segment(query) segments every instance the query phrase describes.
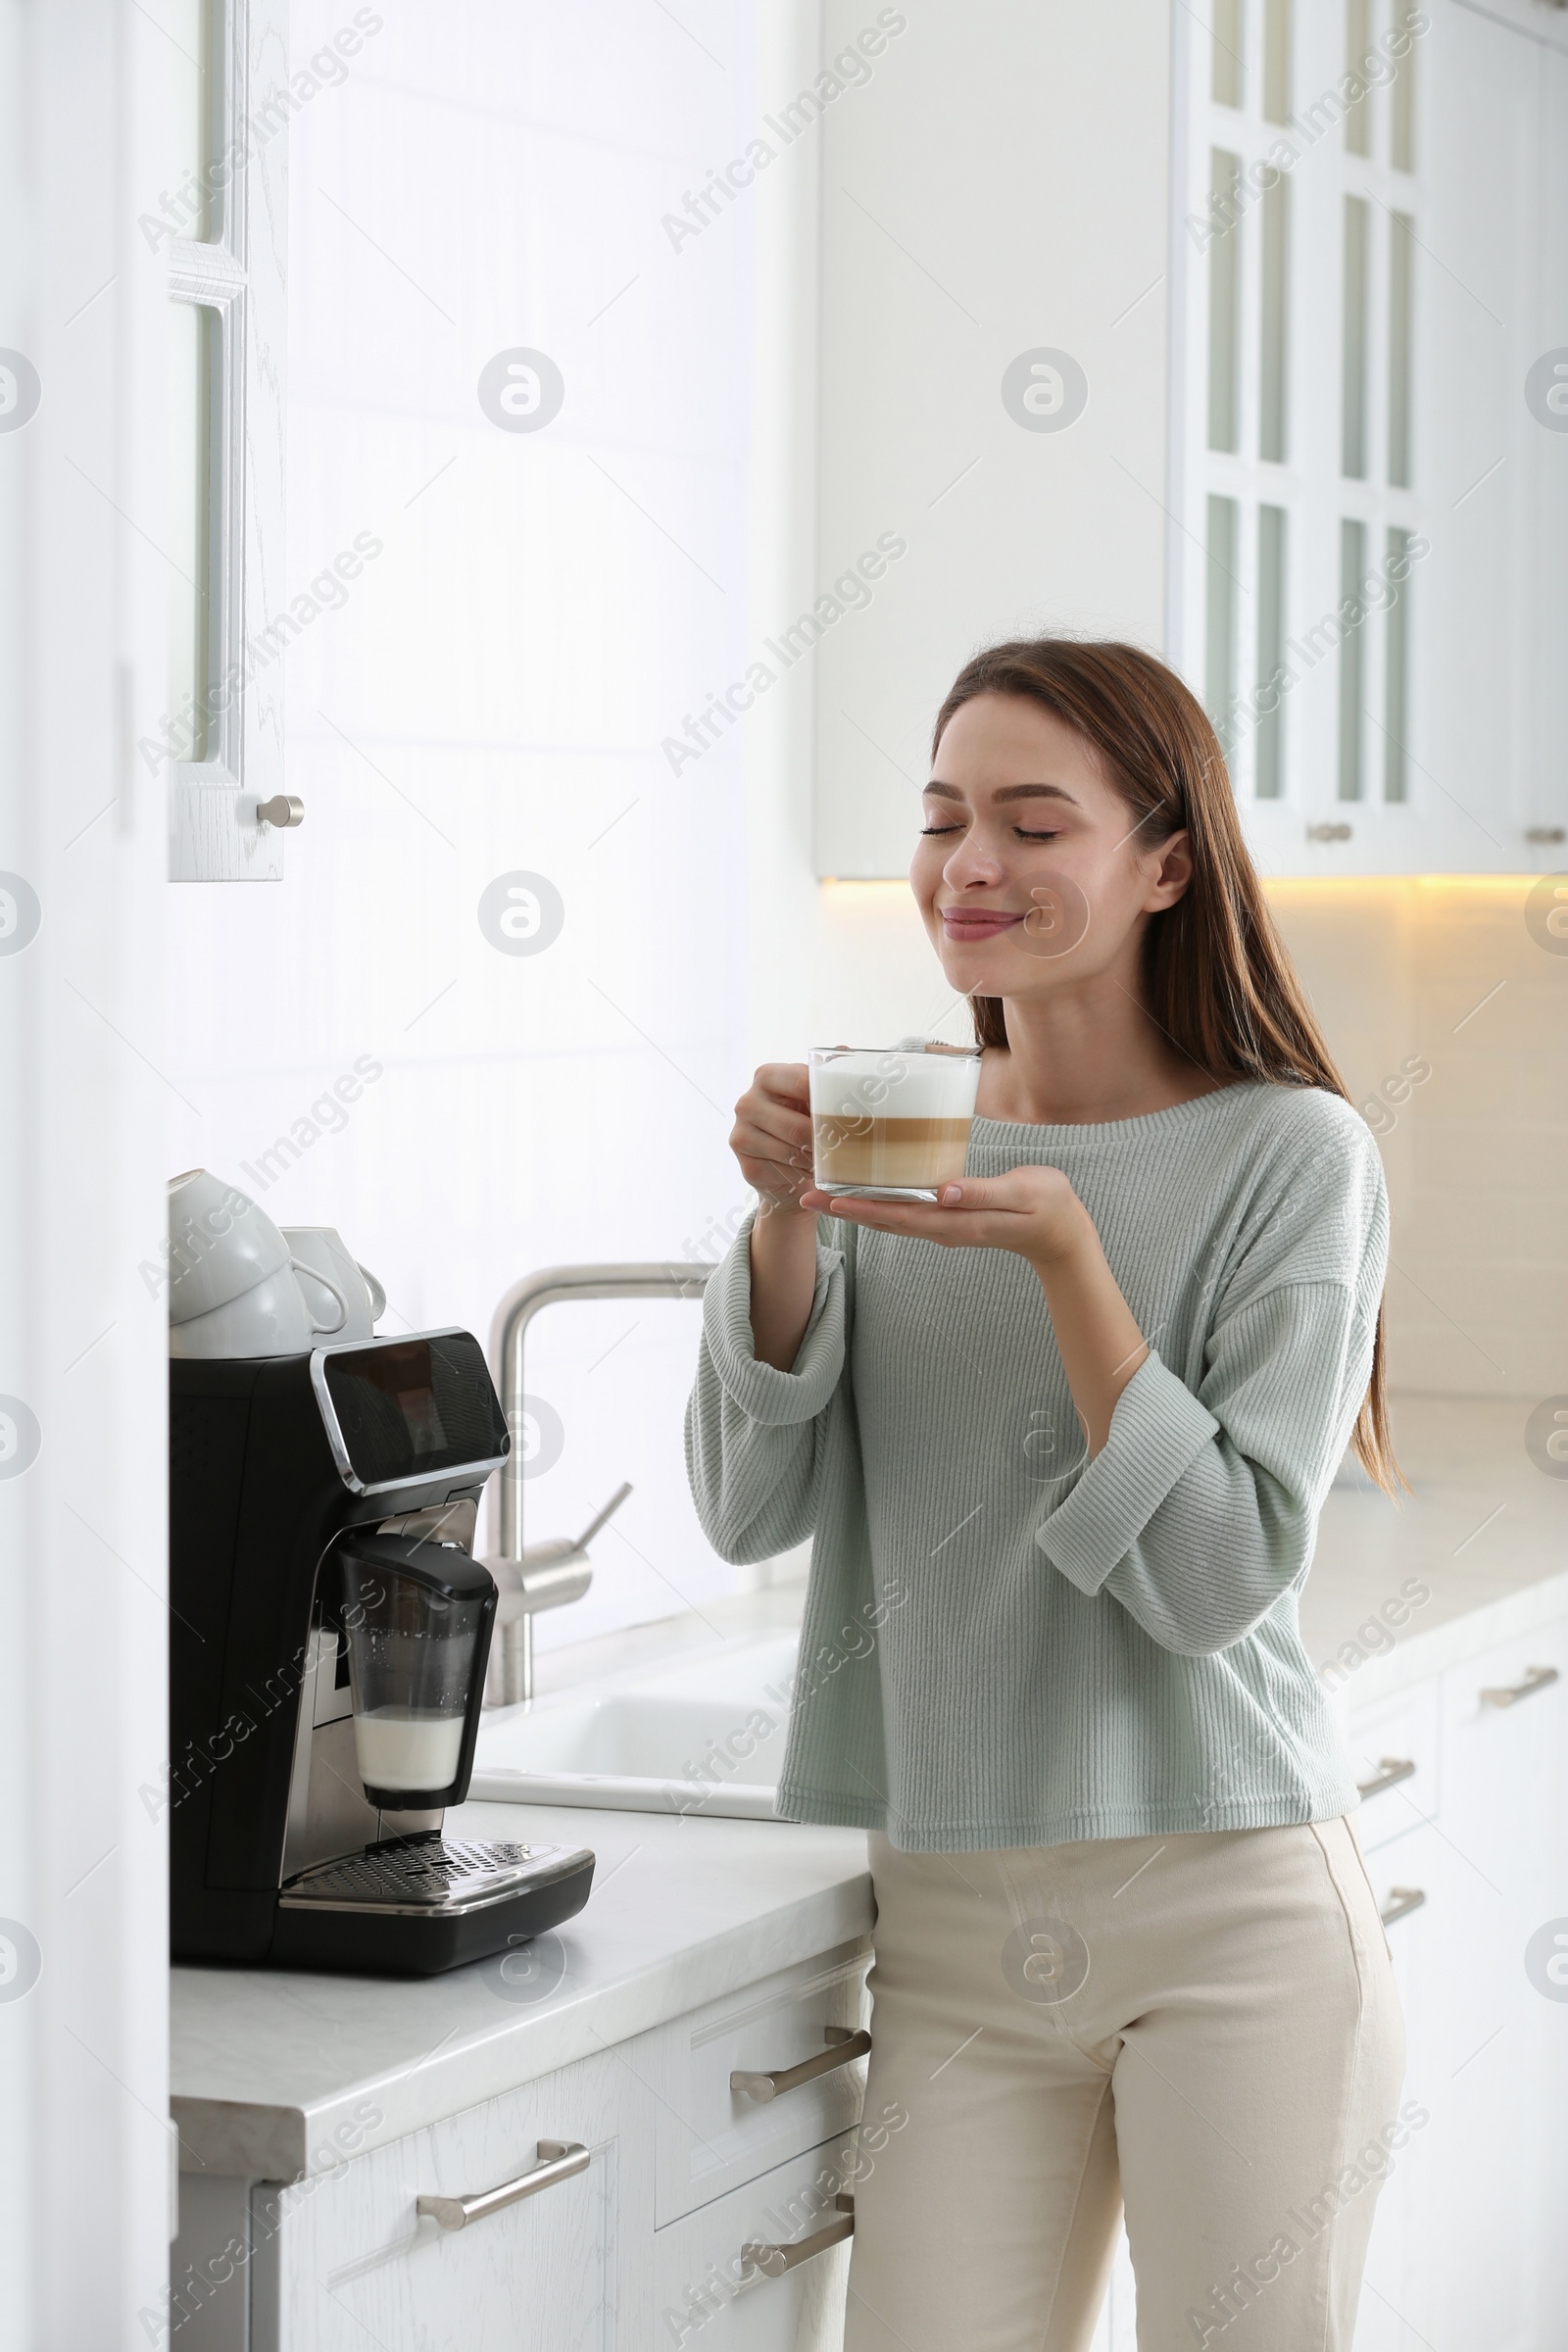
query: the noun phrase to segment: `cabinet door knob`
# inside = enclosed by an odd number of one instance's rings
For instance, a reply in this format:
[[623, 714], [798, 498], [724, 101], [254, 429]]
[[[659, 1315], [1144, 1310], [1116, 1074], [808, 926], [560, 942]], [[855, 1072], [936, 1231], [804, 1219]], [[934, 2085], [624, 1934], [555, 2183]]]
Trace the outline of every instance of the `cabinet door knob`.
[[840, 2192], [835, 2199], [837, 2217], [806, 2238], [781, 2244], [751, 2241], [744, 2243], [741, 2250], [741, 2264], [770, 2277], [780, 2276], [852, 2236], [854, 2232], [854, 2196]]
[[766, 2071], [734, 2070], [730, 2076], [730, 2088], [763, 2104], [783, 2093], [838, 2068], [870, 2051], [871, 2036], [864, 2029], [853, 2032], [840, 2028], [827, 2028], [824, 2036], [830, 2046], [822, 2052], [789, 2068]]
[[1381, 1768], [1378, 1774], [1366, 1783], [1358, 1785], [1358, 1794], [1363, 1802], [1414, 1776], [1417, 1766], [1413, 1760], [1385, 1757], [1380, 1759]]
[[256, 813], [258, 822], [270, 824], [281, 829], [297, 827], [304, 823], [305, 808], [303, 800], [295, 795], [280, 794], [258, 804]]
[[1349, 840], [1352, 836], [1352, 828], [1348, 821], [1308, 823], [1305, 830], [1307, 840], [1317, 842], [1341, 842]]
[[1485, 1688], [1479, 1693], [1482, 1703], [1497, 1707], [1510, 1706], [1554, 1684], [1559, 1678], [1559, 1669], [1548, 1666], [1532, 1666], [1527, 1669], [1523, 1681], [1515, 1686]]
[[1556, 845], [1568, 840], [1568, 829], [1560, 825], [1544, 825], [1528, 827], [1524, 838], [1530, 843], [1540, 845]]
[[1423, 1906], [1427, 1899], [1425, 1889], [1394, 1886], [1390, 1888], [1388, 1904], [1380, 1910], [1380, 1919], [1386, 1929]]
[[487, 2191], [465, 2197], [422, 2195], [416, 2199], [416, 2215], [435, 2219], [444, 2230], [459, 2230], [474, 2222], [588, 2169], [591, 2154], [585, 2144], [541, 2138], [536, 2144], [537, 2164], [525, 2173]]

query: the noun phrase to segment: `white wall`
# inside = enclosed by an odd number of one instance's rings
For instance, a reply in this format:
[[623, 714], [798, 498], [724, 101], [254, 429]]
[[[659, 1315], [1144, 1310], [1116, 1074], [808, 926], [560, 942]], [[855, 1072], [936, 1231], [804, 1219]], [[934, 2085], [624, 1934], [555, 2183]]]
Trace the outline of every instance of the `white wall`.
[[[307, 803], [282, 884], [172, 890], [169, 1067], [190, 1108], [172, 1102], [169, 1168], [205, 1163], [246, 1186], [281, 1223], [335, 1223], [389, 1290], [389, 1330], [459, 1322], [486, 1336], [496, 1298], [525, 1270], [554, 1261], [680, 1256], [742, 1199], [726, 1138], [748, 1053], [749, 982], [787, 987], [804, 955], [758, 973], [747, 906], [794, 820], [772, 801], [748, 823], [745, 763], [789, 764], [801, 722], [781, 704], [673, 773], [660, 744], [745, 669], [759, 615], [799, 562], [793, 470], [802, 361], [789, 328], [813, 183], [807, 152], [791, 151], [701, 231], [672, 242], [661, 220], [758, 134], [760, 116], [795, 84], [791, 43], [811, 38], [814, 13], [709, 4], [671, 15], [624, 0], [588, 16], [495, 1], [458, 16], [393, 0], [356, 57], [322, 74], [290, 127], [289, 595], [366, 532], [382, 550], [287, 654], [287, 786]], [[736, 1576], [705, 1551], [685, 1495], [679, 1425], [695, 1342], [695, 1308], [600, 1306], [547, 1315], [530, 1341], [530, 1385], [562, 1416], [564, 1452], [527, 1491], [529, 1535], [566, 1533], [625, 1475], [638, 1492], [599, 1549], [599, 1590], [540, 1632], [544, 1644], [733, 1589]], [[479, 407], [476, 379], [494, 353], [522, 345], [549, 353], [566, 383], [560, 416], [536, 434], [500, 431]], [[546, 875], [564, 904], [560, 939], [538, 956], [503, 955], [480, 932], [478, 902], [494, 877], [520, 870]], [[294, 67], [304, 72], [347, 16], [335, 0], [294, 8]], [[379, 1074], [311, 1141], [312, 1106], [363, 1057]]]
[[[0, 1734], [0, 2255], [5, 2342], [38, 2350], [146, 2346], [138, 2312], [159, 2313], [171, 2224], [165, 1832], [136, 1792], [156, 1781], [167, 1751], [165, 1558], [166, 1344], [162, 1310], [136, 1273], [163, 1231], [164, 1107], [171, 1099], [159, 1002], [165, 809], [131, 749], [164, 706], [162, 370], [166, 344], [162, 271], [134, 225], [161, 169], [164, 65], [159, 35], [129, 0], [43, 10], [6, 3], [0, 26], [0, 346], [25, 354], [39, 379], [36, 413], [0, 402], [0, 865], [7, 877], [0, 947], [0, 1608], [7, 1669]], [[14, 911], [36, 901], [36, 933]]]

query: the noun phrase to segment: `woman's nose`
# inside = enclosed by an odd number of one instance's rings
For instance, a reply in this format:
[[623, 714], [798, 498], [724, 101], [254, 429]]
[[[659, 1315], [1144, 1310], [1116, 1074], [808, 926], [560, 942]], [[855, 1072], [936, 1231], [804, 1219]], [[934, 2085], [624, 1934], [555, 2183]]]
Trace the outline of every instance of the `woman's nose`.
[[947, 861], [943, 870], [944, 883], [952, 890], [960, 891], [967, 887], [1000, 885], [1006, 877], [1003, 859], [972, 830], [965, 835]]

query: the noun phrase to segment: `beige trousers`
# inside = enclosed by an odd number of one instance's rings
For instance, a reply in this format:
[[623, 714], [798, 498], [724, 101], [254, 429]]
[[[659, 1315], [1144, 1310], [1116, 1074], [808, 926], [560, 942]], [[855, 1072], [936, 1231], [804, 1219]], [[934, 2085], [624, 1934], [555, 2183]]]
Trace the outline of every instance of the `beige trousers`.
[[1139, 2352], [1348, 2352], [1377, 2188], [1411, 2129], [1399, 2110], [1404, 2039], [1386, 1935], [1348, 1818], [1310, 1825], [1079, 1842], [1045, 1848], [908, 1855], [873, 1832], [869, 1849], [876, 1902], [869, 2072], [858, 2168], [845, 2352], [1081, 2352], [1095, 2332], [1123, 2208], [1136, 2279]]

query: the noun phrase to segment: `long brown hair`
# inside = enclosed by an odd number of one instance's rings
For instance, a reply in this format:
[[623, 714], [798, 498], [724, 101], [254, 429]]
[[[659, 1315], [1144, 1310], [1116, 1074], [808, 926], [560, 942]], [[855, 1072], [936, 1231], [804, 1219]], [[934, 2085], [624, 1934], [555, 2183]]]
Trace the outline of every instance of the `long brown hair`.
[[[999, 644], [976, 654], [961, 670], [937, 714], [932, 756], [956, 709], [987, 692], [1026, 698], [1051, 710], [1092, 746], [1150, 845], [1186, 829], [1194, 864], [1189, 888], [1174, 905], [1151, 917], [1145, 940], [1145, 1007], [1179, 1052], [1220, 1083], [1243, 1080], [1320, 1089], [1350, 1099], [1296, 977], [1246, 847], [1221, 745], [1200, 703], [1176, 674], [1155, 657], [1128, 643], [1049, 637]], [[1369, 1384], [1353, 1431], [1352, 1447], [1371, 1479], [1389, 1494], [1404, 1482], [1393, 1451], [1386, 1392], [1387, 1358], [1384, 1307], [1380, 1299]], [[1003, 1001], [978, 997], [970, 1000], [977, 1041], [984, 1047], [1007, 1049]]]

